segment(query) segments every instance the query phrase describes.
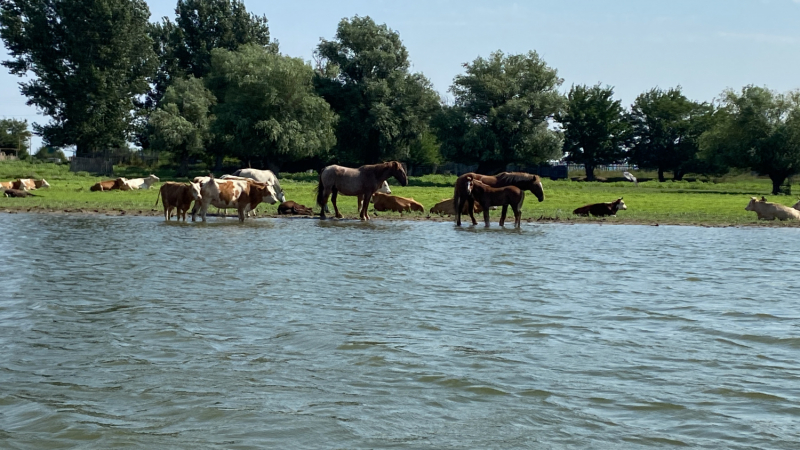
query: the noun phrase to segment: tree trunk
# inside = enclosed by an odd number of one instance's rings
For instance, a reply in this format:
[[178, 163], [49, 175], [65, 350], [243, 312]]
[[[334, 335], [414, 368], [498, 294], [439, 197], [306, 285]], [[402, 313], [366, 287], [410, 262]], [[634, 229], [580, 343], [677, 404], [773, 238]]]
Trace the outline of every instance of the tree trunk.
[[661, 167], [659, 167], [658, 170], [658, 178], [659, 182], [665, 182], [664, 171], [665, 170]]
[[176, 176], [181, 177], [186, 177], [188, 174], [188, 169], [189, 159], [188, 155], [182, 157], [181, 160]]
[[595, 181], [595, 177], [594, 172], [595, 166], [590, 164], [585, 164], [586, 181]]
[[788, 176], [783, 173], [770, 173], [769, 176], [771, 180], [773, 185], [772, 194], [776, 195], [780, 193], [780, 188], [783, 183]]
[[224, 156], [223, 154], [217, 154], [215, 157], [215, 164], [214, 171], [217, 172], [221, 172], [223, 168], [223, 164]]
[[683, 177], [684, 177], [684, 173], [682, 169], [675, 169], [673, 172], [673, 180], [676, 181], [682, 181]]

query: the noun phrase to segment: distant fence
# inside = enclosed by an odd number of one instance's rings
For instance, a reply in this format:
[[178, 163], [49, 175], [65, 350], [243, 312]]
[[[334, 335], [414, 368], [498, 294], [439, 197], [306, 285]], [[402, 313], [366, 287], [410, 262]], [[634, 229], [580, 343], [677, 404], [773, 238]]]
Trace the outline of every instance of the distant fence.
[[11, 161], [18, 160], [17, 156], [11, 154], [7, 154], [4, 152], [0, 152], [0, 161]]
[[[595, 171], [625, 171], [638, 170], [638, 166], [629, 164], [613, 164], [609, 165], [601, 165], [595, 166]], [[585, 166], [582, 164], [569, 164], [568, 169], [570, 172], [575, 171], [585, 171]]]
[[101, 157], [94, 158], [84, 157], [72, 157], [70, 163], [70, 172], [86, 172], [107, 175], [111, 175], [113, 172], [113, 165], [112, 160]]

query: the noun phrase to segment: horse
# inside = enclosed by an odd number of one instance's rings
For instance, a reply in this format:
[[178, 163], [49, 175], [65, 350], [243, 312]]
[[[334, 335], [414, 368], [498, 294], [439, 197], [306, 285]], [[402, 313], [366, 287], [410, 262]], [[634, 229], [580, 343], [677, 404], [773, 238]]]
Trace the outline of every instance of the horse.
[[521, 227], [521, 208], [524, 201], [525, 192], [516, 186], [507, 186], [495, 188], [471, 177], [467, 177], [467, 191], [472, 199], [482, 206], [486, 228], [490, 226], [489, 209], [492, 206], [502, 206], [502, 212], [499, 225], [503, 227], [506, 217], [509, 204], [514, 212], [515, 220], [515, 228]]
[[544, 194], [540, 176], [521, 172], [503, 172], [497, 175], [493, 176], [470, 173], [462, 174], [456, 181], [453, 200], [454, 201], [456, 221], [457, 226], [461, 226], [461, 216], [465, 203], [469, 204], [468, 213], [474, 225], [478, 225], [473, 213], [474, 201], [467, 190], [468, 177], [476, 181], [480, 181], [488, 186], [498, 188], [508, 186], [514, 186], [522, 190], [530, 190], [537, 198], [539, 202], [544, 201]]
[[397, 161], [392, 161], [379, 164], [361, 166], [356, 169], [335, 165], [325, 167], [320, 174], [317, 188], [316, 203], [321, 209], [320, 219], [325, 220], [325, 209], [329, 196], [334, 207], [336, 218], [343, 218], [337, 207], [336, 200], [339, 193], [350, 196], [364, 196], [358, 216], [363, 221], [371, 220], [368, 214], [369, 204], [372, 196], [388, 178], [393, 177], [403, 186], [407, 185], [408, 181], [406, 173], [401, 163]]

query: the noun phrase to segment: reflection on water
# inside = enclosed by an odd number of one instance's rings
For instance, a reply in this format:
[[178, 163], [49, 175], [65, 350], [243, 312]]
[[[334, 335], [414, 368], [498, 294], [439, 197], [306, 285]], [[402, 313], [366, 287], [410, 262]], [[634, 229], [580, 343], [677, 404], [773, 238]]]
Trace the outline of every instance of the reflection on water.
[[455, 228], [451, 223], [261, 219], [241, 224], [231, 219], [211, 219], [207, 224], [168, 224], [157, 218], [137, 218], [0, 214], [0, 260], [7, 262], [0, 281], [0, 439], [3, 448], [113, 448], [125, 446], [164, 448], [623, 448], [685, 446], [711, 448], [796, 448], [798, 442], [800, 318], [796, 280], [798, 230], [671, 227], [524, 224], [521, 230], [475, 227]]

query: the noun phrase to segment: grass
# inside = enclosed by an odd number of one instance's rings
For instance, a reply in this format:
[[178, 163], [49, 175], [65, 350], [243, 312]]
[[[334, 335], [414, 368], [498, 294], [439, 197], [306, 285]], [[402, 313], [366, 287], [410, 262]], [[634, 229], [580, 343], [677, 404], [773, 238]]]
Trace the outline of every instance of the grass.
[[[635, 186], [627, 181], [591, 182], [543, 179], [546, 197], [540, 204], [529, 192], [523, 210], [523, 218], [527, 220], [553, 220], [571, 222], [685, 224], [719, 226], [765, 224], [756, 220], [755, 214], [744, 210], [750, 196], [767, 196], [770, 201], [792, 206], [797, 200], [792, 196], [770, 196], [771, 184], [769, 179], [742, 174], [713, 179], [673, 182], [644, 181]], [[160, 182], [151, 190], [95, 192], [88, 191], [93, 183], [106, 178], [83, 173], [71, 173], [65, 165], [8, 161], [0, 163], [0, 180], [5, 181], [20, 178], [45, 178], [53, 187], [34, 191], [38, 197], [21, 199], [0, 197], [0, 211], [75, 211], [111, 213], [160, 214], [161, 206], [154, 206]], [[452, 197], [455, 175], [427, 175], [409, 178], [409, 187], [399, 187], [394, 179], [389, 179], [394, 195], [414, 198], [428, 209], [440, 200]], [[315, 206], [316, 174], [281, 174], [281, 183], [289, 199], [308, 206]], [[573, 215], [571, 210], [588, 203], [611, 201], [622, 196], [629, 210], [619, 212], [616, 218], [581, 218]], [[355, 197], [339, 197], [339, 206], [345, 217], [357, 218]], [[136, 168], [121, 168], [113, 175], [131, 178], [148, 175], [149, 171]], [[428, 214], [376, 213], [381, 218], [427, 219]], [[153, 172], [163, 181], [187, 181], [174, 176], [174, 171], [164, 169]], [[261, 205], [258, 211], [271, 215], [276, 213], [275, 205]], [[602, 173], [608, 179], [615, 179], [622, 174]], [[790, 222], [773, 222], [772, 225], [798, 226]], [[493, 223], [499, 218], [500, 210], [491, 212]], [[641, 179], [647, 179], [650, 174], [643, 172], [634, 174]]]

